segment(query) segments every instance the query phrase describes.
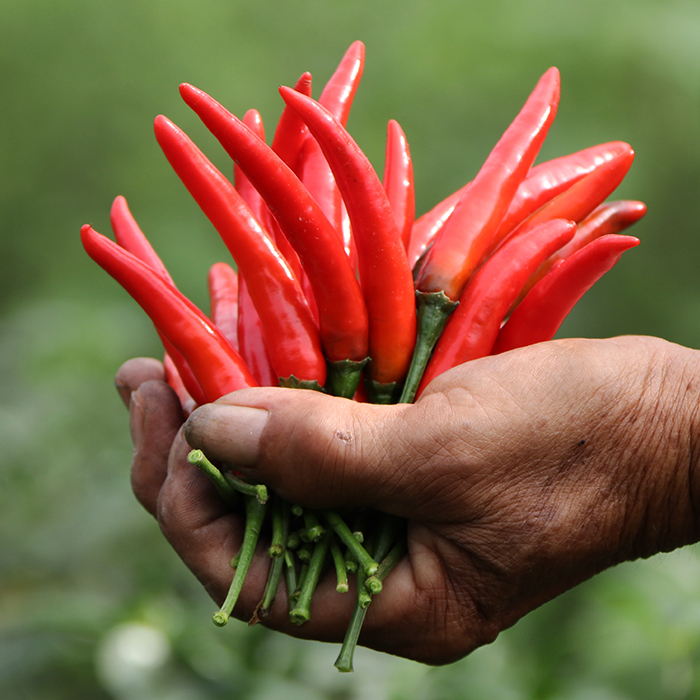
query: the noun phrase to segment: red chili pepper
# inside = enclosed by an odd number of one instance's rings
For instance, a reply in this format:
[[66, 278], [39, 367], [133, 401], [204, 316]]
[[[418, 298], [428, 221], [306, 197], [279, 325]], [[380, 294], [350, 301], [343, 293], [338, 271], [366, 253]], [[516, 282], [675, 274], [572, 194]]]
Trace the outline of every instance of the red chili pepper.
[[504, 246], [483, 265], [467, 285], [459, 300], [459, 306], [450, 317], [440, 338], [421, 381], [417, 394], [420, 395], [430, 381], [452, 367], [489, 354], [498, 335], [502, 321], [523, 285], [535, 269], [549, 256], [572, 238], [577, 227], [573, 221], [555, 220], [530, 231], [524, 236], [515, 238]]
[[[300, 176], [305, 186], [318, 204], [339, 235], [343, 237], [344, 245], [349, 257], [354, 260], [353, 242], [350, 231], [343, 226], [343, 208], [341, 196], [332, 173], [316, 140], [310, 134], [306, 140], [300, 161]], [[319, 101], [342, 125], [346, 124], [350, 109], [364, 69], [365, 50], [362, 42], [356, 41], [349, 47], [335, 71], [322, 91]]]
[[624, 251], [639, 244], [639, 239], [626, 235], [610, 234], [594, 240], [564, 260], [558, 262], [532, 289], [517, 307], [501, 330], [492, 351], [496, 354], [553, 338], [564, 319], [587, 290], [616, 264]]
[[[497, 232], [494, 237], [494, 241], [500, 241], [516, 226], [528, 216], [597, 167], [630, 146], [622, 142], [611, 142], [592, 147], [572, 154], [544, 162], [532, 168], [525, 180], [521, 183]], [[449, 218], [461, 196], [472, 183], [468, 183], [439, 203], [415, 222], [411, 235], [409, 250], [409, 263], [414, 266], [427, 249]]]
[[620, 154], [629, 152], [630, 146], [626, 143], [617, 141], [599, 145], [542, 163], [532, 168], [526, 179], [521, 184], [495, 237], [495, 241], [500, 241], [512, 230], [533, 213], [597, 168]]
[[390, 384], [401, 381], [406, 373], [415, 341], [415, 303], [411, 271], [389, 202], [379, 179], [363, 152], [340, 123], [320, 104], [288, 88], [281, 87], [280, 91], [285, 102], [299, 113], [320, 145], [342, 194], [352, 226], [354, 239], [357, 245], [360, 280], [369, 316], [369, 332], [370, 378], [378, 384]]
[[408, 143], [404, 133], [399, 124], [394, 120], [390, 120], [388, 124], [385, 165], [383, 185], [393, 212], [401, 238], [407, 251], [415, 216], [415, 195], [413, 169]]
[[[247, 206], [260, 224], [263, 224], [264, 216], [263, 212], [267, 208], [260, 195], [238, 164], [234, 160], [234, 180], [235, 188]], [[243, 120], [247, 127], [259, 138], [264, 141], [265, 139], [264, 127], [261, 115], [257, 110], [251, 109], [246, 112]]]
[[122, 196], [117, 196], [113, 202], [110, 213], [111, 225], [117, 242], [120, 246], [134, 255], [152, 268], [172, 284], [174, 283], [167, 269], [145, 236], [130, 212], [126, 199]]
[[410, 266], [413, 268], [429, 247], [448, 220], [462, 196], [471, 183], [471, 181], [450, 195], [416, 220], [413, 226], [407, 251]]
[[170, 163], [187, 188], [221, 236], [237, 264], [240, 273], [244, 278], [263, 325], [268, 348], [277, 376], [286, 379], [292, 376], [301, 381], [315, 381], [323, 387], [326, 376], [326, 367], [316, 326], [298, 283], [284, 259], [231, 184], [208, 160], [182, 131], [162, 115], [155, 120], [156, 137]]
[[[236, 189], [263, 229], [270, 235], [303, 289], [304, 283], [301, 266], [298, 256], [283, 233], [279, 229], [266, 204], [258, 191], [250, 181], [238, 162], [234, 159], [234, 181]], [[245, 115], [242, 122], [258, 139], [265, 143], [265, 134], [262, 118], [259, 111], [250, 109]], [[315, 303], [305, 291], [305, 296], [311, 307], [315, 307]]]
[[117, 280], [145, 311], [159, 331], [163, 333], [184, 357], [195, 374], [208, 402], [212, 402], [229, 392], [256, 385], [255, 381], [242, 359], [218, 329], [200, 312], [196, 313], [191, 302], [187, 302], [181, 294], [148, 266], [110, 240], [94, 231], [90, 225], [81, 228], [81, 237], [84, 248], [91, 258]]
[[622, 181], [627, 173], [634, 159], [634, 151], [628, 144], [620, 144], [625, 147], [610, 159], [598, 166], [576, 183], [546, 204], [525, 220], [505, 238], [506, 242], [510, 238], [519, 235], [537, 225], [556, 218], [568, 218], [578, 223], [584, 219], [612, 193]]
[[338, 235], [302, 183], [271, 149], [242, 124], [238, 119], [207, 94], [187, 84], [179, 86], [183, 98], [202, 120], [259, 191], [287, 238], [299, 255], [313, 291], [313, 295], [318, 306], [320, 333], [327, 358], [333, 362], [346, 360], [361, 361], [366, 358], [368, 346], [368, 327], [367, 312], [360, 288]]
[[218, 262], [211, 266], [208, 275], [208, 287], [210, 302], [210, 318], [237, 351], [239, 350], [237, 328], [238, 317], [239, 291], [238, 277], [236, 271], [224, 262]]
[[196, 408], [197, 403], [189, 393], [171, 356], [166, 352], [163, 363], [166, 381], [176, 393], [185, 414], [187, 417]]
[[[168, 283], [175, 287], [174, 282], [162, 261], [153, 248], [132, 216], [124, 197], [119, 196], [114, 200], [110, 214], [111, 223], [117, 243], [162, 276]], [[189, 398], [199, 404], [206, 403], [205, 396], [194, 375], [184, 358], [159, 330], [159, 334], [165, 350], [164, 365], [169, 368], [166, 374], [166, 380], [177, 393], [181, 394], [181, 386], [185, 387], [188, 395], [181, 403], [184, 409]]]
[[469, 278], [482, 260], [520, 184], [526, 176], [555, 116], [559, 98], [560, 78], [556, 68], [551, 68], [541, 79], [521, 111], [494, 148], [469, 188], [465, 192], [427, 255], [418, 275], [416, 289], [426, 293], [442, 292], [451, 300], [456, 302]]
[[239, 309], [237, 327], [237, 333], [241, 355], [260, 386], [276, 386], [278, 382], [278, 377], [274, 371], [271, 359], [266, 347], [262, 323], [248, 292], [245, 280], [241, 277], [239, 281]]
[[[281, 115], [276, 128], [271, 147], [292, 171], [297, 173], [303, 145], [308, 133], [307, 127], [294, 111], [285, 107]], [[310, 73], [304, 72], [293, 88], [304, 95], [311, 96], [312, 77]]]
[[319, 103], [326, 109], [345, 127], [352, 104], [364, 70], [365, 52], [364, 44], [360, 41], [355, 41], [348, 49], [339, 64], [336, 70], [325, 86], [319, 99]]
[[643, 202], [622, 200], [601, 205], [597, 208], [579, 224], [573, 239], [542, 263], [538, 270], [533, 274], [524, 286], [516, 303], [522, 300], [529, 291], [557, 262], [566, 258], [592, 241], [602, 236], [621, 232], [642, 218], [646, 213], [646, 206]]
[[[207, 395], [201, 386], [195, 374], [180, 351], [176, 347], [165, 335], [161, 330], [156, 327], [157, 332], [165, 350], [164, 361], [164, 366], [172, 365], [169, 372], [166, 372], [166, 382], [179, 394], [180, 383], [198, 406], [209, 402]], [[185, 403], [181, 400], [181, 405], [185, 408]]]

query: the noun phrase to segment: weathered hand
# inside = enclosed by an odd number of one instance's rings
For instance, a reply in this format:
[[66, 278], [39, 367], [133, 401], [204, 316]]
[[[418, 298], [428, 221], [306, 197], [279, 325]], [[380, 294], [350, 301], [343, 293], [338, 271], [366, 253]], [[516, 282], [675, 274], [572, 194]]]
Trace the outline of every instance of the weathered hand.
[[[555, 341], [468, 363], [438, 377], [415, 405], [374, 406], [297, 390], [266, 388], [239, 391], [197, 410], [184, 426], [189, 444], [268, 485], [288, 500], [312, 507], [366, 505], [409, 519], [409, 551], [370, 606], [360, 641], [367, 646], [430, 663], [451, 662], [490, 640], [531, 610], [613, 563], [679, 547], [700, 537], [694, 507], [699, 489], [697, 470], [699, 353], [657, 339], [627, 337], [608, 340]], [[135, 494], [158, 521], [176, 550], [218, 603], [223, 599], [232, 576], [229, 561], [237, 550], [242, 529], [240, 516], [226, 512], [210, 484], [184, 459], [189, 448], [179, 430], [182, 419], [176, 398], [163, 383], [143, 382], [145, 377], [163, 378], [159, 366], [131, 360], [117, 375], [125, 393], [138, 388], [131, 401], [135, 453], [133, 469]], [[287, 622], [283, 597], [267, 624], [295, 635], [336, 641], [342, 638], [353, 602], [325, 581], [313, 599], [311, 621], [297, 628]], [[266, 567], [259, 560], [252, 570], [235, 613], [249, 618], [264, 585]]]

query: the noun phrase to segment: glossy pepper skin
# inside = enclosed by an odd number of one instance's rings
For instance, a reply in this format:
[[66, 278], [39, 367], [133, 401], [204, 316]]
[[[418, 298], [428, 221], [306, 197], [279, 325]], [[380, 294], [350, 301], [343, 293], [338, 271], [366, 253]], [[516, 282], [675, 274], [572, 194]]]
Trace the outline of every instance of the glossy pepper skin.
[[627, 144], [622, 144], [620, 150], [608, 160], [599, 165], [569, 188], [543, 206], [526, 219], [505, 238], [506, 241], [540, 224], [553, 219], [566, 217], [578, 223], [584, 219], [616, 189], [624, 178], [632, 164], [635, 155], [633, 149]]
[[499, 332], [501, 322], [529, 276], [545, 259], [574, 237], [576, 226], [572, 221], [556, 220], [544, 224], [513, 240], [508, 245], [503, 247], [481, 267], [464, 289], [455, 312], [451, 315], [439, 340], [424, 374], [417, 393], [419, 396], [431, 380], [454, 366], [490, 354]]
[[533, 167], [519, 187], [495, 236], [495, 241], [501, 241], [512, 230], [528, 217], [550, 201], [571, 187], [595, 169], [619, 155], [630, 150], [630, 146], [625, 142], [616, 141], [595, 146], [542, 163]]
[[628, 235], [610, 234], [596, 239], [553, 267], [551, 271], [536, 284], [514, 311], [499, 333], [491, 354], [496, 354], [520, 347], [552, 339], [563, 321], [583, 295], [607, 272], [614, 266], [625, 251], [639, 244], [639, 239]]
[[388, 124], [384, 175], [383, 180], [383, 185], [393, 212], [399, 232], [405, 248], [408, 249], [415, 216], [415, 191], [412, 158], [406, 137], [397, 121], [391, 119]]
[[319, 329], [325, 355], [331, 361], [363, 361], [368, 355], [368, 316], [361, 290], [344, 249], [341, 238], [299, 179], [269, 147], [230, 112], [208, 95], [190, 85], [182, 84], [180, 88], [182, 97], [215, 136], [260, 194], [288, 240], [298, 254], [308, 278], [319, 313]]
[[325, 383], [326, 369], [317, 328], [299, 285], [281, 254], [230, 183], [210, 162], [182, 131], [162, 115], [155, 120], [156, 138], [175, 171], [221, 236], [237, 264], [261, 320], [268, 350], [277, 376], [284, 379], [292, 377], [302, 381], [317, 382], [321, 387]]
[[[533, 167], [520, 185], [494, 237], [494, 241], [500, 241], [526, 218], [549, 201], [563, 192], [593, 170], [629, 147], [627, 143], [615, 141], [595, 146], [564, 156], [547, 161]], [[468, 183], [439, 203], [416, 221], [412, 229], [409, 250], [409, 262], [413, 267], [448, 220], [461, 196], [472, 183]]]
[[466, 189], [426, 257], [416, 279], [416, 290], [426, 293], [443, 292], [452, 302], [457, 300], [471, 275], [480, 263], [501, 223], [520, 184], [527, 175], [555, 116], [560, 93], [560, 77], [556, 68], [551, 68], [541, 79], [519, 114], [496, 145], [472, 183]]
[[634, 224], [646, 214], [646, 206], [643, 202], [628, 200], [621, 200], [602, 204], [598, 207], [579, 224], [573, 239], [557, 251], [541, 264], [537, 271], [532, 275], [523, 288], [518, 300], [519, 302], [539, 280], [543, 278], [552, 267], [589, 243], [597, 238], [606, 235], [619, 233]]
[[[302, 150], [308, 131], [304, 123], [293, 110], [285, 108], [282, 113], [276, 127], [271, 147], [289, 168], [296, 173], [298, 168]], [[311, 96], [312, 84], [312, 77], [310, 73], [304, 72], [293, 88], [304, 95]]]
[[360, 281], [369, 317], [369, 331], [370, 379], [379, 384], [390, 384], [401, 381], [406, 373], [415, 341], [415, 317], [414, 292], [411, 272], [390, 204], [380, 181], [371, 165], [356, 143], [340, 123], [318, 103], [288, 88], [282, 87], [280, 92], [287, 105], [296, 110], [320, 145], [332, 170], [346, 206], [352, 227], [354, 241], [357, 246]]
[[90, 225], [81, 228], [81, 240], [88, 255], [120, 283], [145, 311], [156, 327], [184, 357], [194, 373], [209, 403], [226, 394], [239, 389], [256, 386], [256, 382], [240, 356], [215, 326], [202, 313], [196, 314], [192, 304], [185, 301], [181, 294], [148, 266], [110, 240], [94, 231]]
[[224, 262], [218, 262], [211, 266], [207, 278], [210, 306], [210, 317], [214, 323], [237, 351], [239, 349], [238, 344], [237, 328], [239, 299], [239, 286], [237, 272]]
[[[299, 166], [301, 179], [339, 235], [343, 236], [343, 218], [342, 199], [333, 174], [316, 140], [312, 137], [307, 137], [303, 147]], [[365, 48], [362, 42], [356, 41], [348, 49], [330, 79], [323, 89], [319, 101], [342, 125], [346, 124], [352, 103], [364, 70]], [[349, 239], [344, 241], [349, 251], [351, 244]]]

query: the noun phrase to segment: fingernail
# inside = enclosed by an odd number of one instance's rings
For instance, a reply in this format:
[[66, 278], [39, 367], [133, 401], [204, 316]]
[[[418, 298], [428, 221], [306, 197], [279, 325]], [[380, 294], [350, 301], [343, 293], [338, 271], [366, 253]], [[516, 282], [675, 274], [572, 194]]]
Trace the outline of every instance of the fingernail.
[[264, 409], [216, 403], [202, 406], [195, 410], [185, 424], [185, 436], [190, 446], [203, 450], [208, 457], [224, 461], [239, 466], [252, 466], [257, 461], [260, 449], [260, 438], [269, 418], [269, 412]]
[[131, 392], [129, 404], [129, 427], [133, 445], [135, 450], [139, 449], [144, 431], [144, 421], [143, 398], [139, 390]]

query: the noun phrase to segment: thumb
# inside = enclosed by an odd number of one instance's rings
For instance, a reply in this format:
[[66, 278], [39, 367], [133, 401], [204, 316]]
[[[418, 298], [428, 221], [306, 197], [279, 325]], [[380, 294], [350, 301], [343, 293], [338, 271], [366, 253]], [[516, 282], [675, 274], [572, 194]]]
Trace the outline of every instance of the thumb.
[[414, 507], [426, 496], [422, 486], [413, 483], [421, 469], [415, 463], [425, 451], [416, 449], [415, 441], [420, 437], [415, 418], [415, 407], [408, 405], [385, 406], [359, 403], [306, 390], [278, 388], [257, 388], [238, 391], [195, 410], [185, 425], [185, 436], [191, 446], [202, 450], [209, 458], [222, 461], [252, 481], [264, 483], [289, 501], [316, 508], [367, 505], [400, 515], [412, 514]]

